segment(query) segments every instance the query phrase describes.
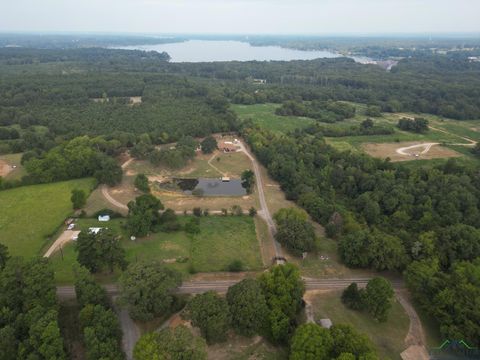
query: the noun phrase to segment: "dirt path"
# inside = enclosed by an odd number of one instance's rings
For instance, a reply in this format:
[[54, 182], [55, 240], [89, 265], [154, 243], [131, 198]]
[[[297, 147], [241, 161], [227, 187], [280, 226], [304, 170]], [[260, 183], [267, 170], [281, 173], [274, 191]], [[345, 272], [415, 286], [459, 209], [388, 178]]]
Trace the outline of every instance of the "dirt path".
[[401, 155], [410, 156], [413, 154], [406, 152], [406, 151], [417, 148], [424, 148], [424, 150], [418, 154], [422, 155], [428, 153], [430, 150], [432, 146], [439, 145], [439, 143], [423, 143], [421, 144], [413, 145], [396, 149], [396, 153], [400, 154]]
[[[133, 360], [133, 350], [136, 343], [140, 337], [140, 330], [133, 320], [131, 318], [126, 308], [115, 305], [115, 310], [117, 314], [119, 320], [123, 335], [122, 340], [122, 348], [126, 355], [127, 360]], [[114, 304], [117, 297], [114, 297]]]
[[124, 210], [128, 210], [128, 207], [125, 205], [121, 203], [112, 197], [108, 191], [108, 189], [107, 185], [103, 185], [102, 184], [101, 189], [102, 194], [109, 203], [118, 208]]
[[266, 221], [270, 235], [273, 240], [276, 257], [282, 257], [282, 250], [280, 245], [275, 239], [276, 230], [276, 226], [274, 222], [270, 212], [268, 208], [264, 191], [264, 187], [262, 178], [259, 166], [257, 161], [254, 157], [248, 150], [241, 140], [239, 143], [240, 147], [240, 151], [244, 152], [251, 161], [252, 161], [254, 173], [255, 173], [256, 181], [261, 208], [258, 214]]
[[50, 247], [44, 255], [45, 259], [51, 256], [55, 251], [59, 249], [66, 243], [73, 240], [72, 239], [73, 237], [78, 235], [81, 231], [65, 230]]
[[410, 320], [409, 329], [404, 341], [407, 348], [401, 355], [402, 359], [407, 360], [426, 360], [430, 359], [426, 346], [426, 337], [419, 317], [412, 305], [407, 291], [402, 289], [396, 289], [395, 294], [397, 299], [404, 309]]
[[211, 167], [220, 174], [223, 176], [221, 177], [226, 177], [227, 175], [227, 174], [223, 172], [214, 165], [211, 162], [216, 158], [217, 154], [213, 154], [213, 155], [208, 161], [208, 165]]
[[456, 143], [450, 144], [448, 145], [467, 146], [474, 146], [478, 143], [477, 142], [469, 138], [458, 135], [445, 130], [429, 126], [430, 129], [436, 131], [440, 132], [453, 136], [460, 138], [468, 142], [467, 144], [461, 143]]
[[[128, 207], [124, 204], [121, 203], [112, 197], [108, 191], [108, 186], [104, 184], [101, 186], [101, 190], [102, 194], [109, 203], [118, 208], [124, 210], [128, 210]], [[133, 158], [129, 158], [128, 160], [124, 162], [121, 166], [122, 170], [123, 170], [134, 160]]]

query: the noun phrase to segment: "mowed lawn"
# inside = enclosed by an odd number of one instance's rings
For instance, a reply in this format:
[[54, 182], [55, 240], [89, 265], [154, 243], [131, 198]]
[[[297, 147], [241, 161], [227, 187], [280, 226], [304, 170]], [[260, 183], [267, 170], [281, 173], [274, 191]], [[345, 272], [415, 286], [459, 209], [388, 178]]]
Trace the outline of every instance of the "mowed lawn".
[[[196, 235], [190, 235], [182, 230], [170, 233], [160, 232], [134, 241], [130, 240], [123, 228], [127, 219], [116, 219], [106, 223], [100, 223], [94, 219], [82, 219], [77, 222], [77, 229], [85, 231], [89, 227], [108, 227], [117, 233], [121, 235], [121, 241], [126, 253], [127, 261], [132, 262], [147, 260], [157, 260], [164, 261], [166, 265], [176, 269], [185, 274], [192, 272], [211, 272], [226, 271], [230, 263], [235, 260], [242, 260], [246, 270], [261, 270], [263, 266], [253, 218], [246, 216], [237, 217], [231, 216], [210, 216], [200, 218], [200, 233]], [[73, 283], [73, 275], [72, 268], [77, 262], [73, 242], [63, 248], [63, 254], [59, 252], [51, 256], [57, 283]], [[112, 274], [98, 274], [99, 280], [105, 282], [114, 281], [120, 274], [116, 272]], [[192, 216], [180, 216], [179, 219], [182, 224], [189, 220]]]
[[316, 120], [304, 117], [288, 116], [280, 116], [275, 114], [275, 110], [282, 105], [279, 104], [266, 103], [268, 104], [242, 105], [232, 105], [232, 110], [243, 120], [251, 119], [253, 123], [261, 127], [272, 131], [285, 133], [294, 130], [294, 129], [306, 127], [317, 122]]
[[369, 313], [351, 310], [345, 307], [341, 301], [341, 292], [334, 291], [317, 295], [313, 301], [313, 306], [315, 318], [318, 321], [323, 318], [330, 318], [334, 324], [350, 324], [359, 331], [367, 335], [373, 342], [378, 350], [381, 359], [401, 360], [400, 353], [406, 349], [404, 342], [409, 326], [409, 319], [400, 303], [394, 299], [387, 322], [380, 323], [372, 318]]
[[70, 181], [21, 187], [0, 192], [0, 243], [7, 245], [12, 256], [22, 256], [26, 258], [30, 258], [36, 255], [40, 255], [40, 251], [52, 240], [48, 237], [53, 235], [66, 218], [72, 211], [72, 205], [70, 199], [72, 190], [77, 188], [89, 193], [94, 185], [94, 179], [89, 178]]

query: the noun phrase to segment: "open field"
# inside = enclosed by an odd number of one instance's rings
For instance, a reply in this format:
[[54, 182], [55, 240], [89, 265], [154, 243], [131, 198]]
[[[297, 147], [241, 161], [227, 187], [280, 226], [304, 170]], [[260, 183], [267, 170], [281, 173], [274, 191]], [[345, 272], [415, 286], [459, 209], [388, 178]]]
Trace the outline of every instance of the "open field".
[[231, 108], [242, 120], [252, 119], [253, 123], [269, 130], [277, 132], [288, 132], [294, 130], [294, 129], [308, 126], [316, 122], [316, 120], [304, 117], [286, 116], [279, 116], [275, 114], [275, 109], [281, 106], [279, 104], [266, 103], [268, 104], [244, 105], [232, 105]]
[[21, 164], [21, 160], [23, 153], [12, 154], [0, 155], [0, 177], [3, 177], [8, 180], [17, 180], [26, 174], [25, 170]]
[[380, 323], [372, 318], [366, 312], [362, 312], [351, 310], [345, 307], [341, 301], [341, 292], [334, 291], [330, 292], [324, 292], [311, 296], [315, 319], [317, 321], [323, 318], [330, 318], [334, 324], [350, 324], [359, 331], [367, 335], [373, 342], [376, 346], [379, 352], [380, 358], [385, 359], [400, 360], [400, 354], [405, 348], [404, 340], [409, 328], [409, 319], [400, 303], [394, 299], [392, 308], [389, 314], [388, 320], [384, 323]]
[[[201, 232], [196, 235], [190, 235], [182, 231], [170, 233], [157, 233], [132, 242], [125, 233], [122, 226], [126, 219], [116, 219], [106, 223], [100, 223], [94, 219], [82, 219], [78, 220], [76, 229], [85, 230], [91, 227], [107, 227], [121, 235], [122, 245], [126, 251], [127, 260], [131, 262], [155, 259], [164, 261], [170, 266], [186, 274], [193, 271], [202, 272], [211, 272], [224, 271], [233, 260], [241, 260], [245, 266], [245, 270], [261, 270], [263, 266], [260, 249], [255, 230], [255, 226], [253, 218], [245, 216], [240, 217], [226, 216], [210, 216], [201, 218], [200, 223]], [[72, 266], [77, 263], [73, 242], [63, 248], [63, 261], [61, 252], [56, 253], [51, 257], [54, 268], [57, 283], [71, 283], [73, 279]], [[103, 274], [99, 276], [99, 281], [111, 281], [118, 277], [118, 273], [112, 274]], [[184, 224], [191, 216], [182, 216], [178, 219]]]
[[94, 183], [93, 179], [80, 179], [71, 181], [21, 187], [0, 192], [0, 238], [2, 243], [8, 246], [10, 253], [15, 256], [23, 256], [27, 258], [40, 255], [40, 251], [50, 243], [51, 237], [69, 214], [73, 213], [70, 198], [72, 190], [76, 188], [81, 189], [89, 193]]
[[394, 162], [398, 161], [423, 160], [442, 158], [462, 157], [462, 154], [444, 146], [437, 145], [429, 146], [434, 143], [404, 142], [401, 143], [365, 143], [362, 147], [365, 152], [373, 157], [382, 158], [389, 158]]
[[[159, 198], [166, 207], [178, 211], [190, 211], [195, 207], [213, 210], [229, 209], [234, 205], [238, 205], [246, 211], [251, 207], [259, 207], [258, 200], [255, 194], [240, 196], [199, 197], [185, 194], [180, 191], [169, 191], [157, 186], [157, 182], [174, 178], [218, 178], [225, 176], [235, 179], [240, 178], [243, 171], [253, 168], [251, 162], [243, 152], [227, 153], [217, 151], [212, 154], [204, 154], [200, 153], [182, 169], [174, 170], [163, 167], [155, 167], [150, 162], [143, 160], [132, 160], [125, 168], [122, 183], [107, 190], [110, 196], [116, 201], [124, 205], [142, 194], [134, 187], [134, 179], [137, 174], [143, 173], [149, 178], [153, 194]], [[108, 201], [102, 193], [100, 189], [96, 189], [88, 199], [85, 210], [89, 216], [104, 208], [110, 208], [126, 216], [127, 210], [123, 207], [115, 206]]]

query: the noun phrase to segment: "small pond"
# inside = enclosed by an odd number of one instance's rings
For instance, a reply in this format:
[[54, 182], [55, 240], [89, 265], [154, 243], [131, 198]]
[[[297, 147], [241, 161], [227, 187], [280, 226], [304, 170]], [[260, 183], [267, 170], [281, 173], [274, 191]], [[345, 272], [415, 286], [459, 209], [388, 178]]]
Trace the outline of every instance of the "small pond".
[[247, 195], [246, 189], [242, 185], [242, 181], [239, 179], [232, 179], [229, 181], [222, 181], [221, 179], [203, 178], [197, 179], [175, 179], [176, 184], [185, 194], [203, 196], [242, 196]]

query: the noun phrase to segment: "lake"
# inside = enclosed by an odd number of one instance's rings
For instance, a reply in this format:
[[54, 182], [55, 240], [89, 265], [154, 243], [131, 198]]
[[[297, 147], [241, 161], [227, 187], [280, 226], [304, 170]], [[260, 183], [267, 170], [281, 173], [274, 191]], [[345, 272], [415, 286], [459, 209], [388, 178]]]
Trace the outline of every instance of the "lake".
[[342, 55], [328, 51], [306, 51], [284, 48], [277, 46], [265, 46], [257, 47], [245, 42], [235, 41], [192, 40], [183, 42], [166, 44], [150, 45], [141, 45], [118, 47], [119, 49], [167, 52], [171, 58], [171, 62], [208, 62], [231, 61], [271, 61], [310, 60], [318, 58], [335, 58]]

